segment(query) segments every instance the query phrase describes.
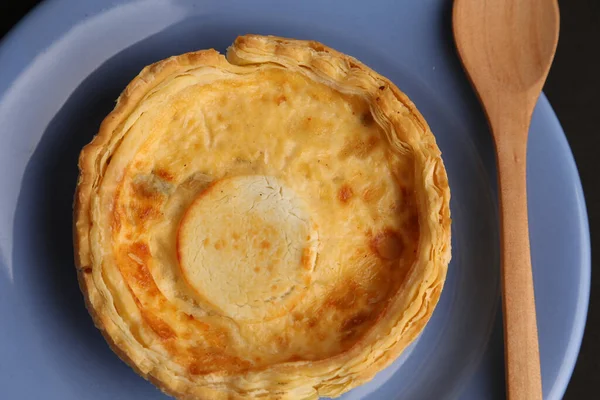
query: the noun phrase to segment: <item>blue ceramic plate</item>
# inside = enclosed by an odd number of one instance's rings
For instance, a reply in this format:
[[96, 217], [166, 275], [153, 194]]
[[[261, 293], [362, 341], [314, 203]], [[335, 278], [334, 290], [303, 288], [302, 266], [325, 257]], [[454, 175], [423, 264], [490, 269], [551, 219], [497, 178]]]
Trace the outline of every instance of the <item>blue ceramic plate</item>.
[[[171, 55], [212, 47], [224, 51], [238, 34], [259, 33], [318, 40], [361, 60], [396, 83], [415, 102], [436, 135], [448, 171], [452, 193], [453, 257], [441, 301], [422, 336], [398, 361], [368, 384], [347, 393], [343, 399], [504, 399], [503, 350], [499, 295], [498, 229], [493, 147], [484, 117], [464, 75], [454, 51], [450, 23], [451, 1], [294, 1], [182, 1], [178, 0], [102, 1], [48, 0], [36, 9], [4, 39], [0, 51], [0, 399], [163, 399], [167, 397], [134, 373], [111, 352], [87, 314], [76, 282], [71, 243], [71, 205], [77, 174], [77, 156], [82, 146], [90, 140], [122, 89], [145, 65]], [[590, 257], [588, 228], [581, 186], [568, 144], [548, 101], [542, 96], [532, 119], [528, 160], [531, 240], [541, 353], [544, 395], [548, 399], [561, 399], [570, 377], [581, 341], [589, 297]]]

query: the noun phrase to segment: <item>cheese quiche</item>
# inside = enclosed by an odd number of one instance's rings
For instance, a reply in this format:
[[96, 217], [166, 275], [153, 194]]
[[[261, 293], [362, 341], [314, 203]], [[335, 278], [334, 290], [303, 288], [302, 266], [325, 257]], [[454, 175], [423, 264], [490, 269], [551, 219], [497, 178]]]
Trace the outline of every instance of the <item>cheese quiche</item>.
[[96, 137], [81, 152], [74, 212], [75, 257], [80, 285], [91, 316], [113, 350], [138, 373], [172, 396], [182, 399], [313, 399], [338, 396], [371, 379], [390, 363], [421, 333], [440, 297], [450, 257], [450, 192], [441, 154], [428, 125], [412, 103], [394, 84], [353, 58], [318, 43], [268, 36], [248, 35], [237, 38], [225, 55], [208, 49], [172, 57], [144, 68], [123, 91], [114, 109], [103, 122]]

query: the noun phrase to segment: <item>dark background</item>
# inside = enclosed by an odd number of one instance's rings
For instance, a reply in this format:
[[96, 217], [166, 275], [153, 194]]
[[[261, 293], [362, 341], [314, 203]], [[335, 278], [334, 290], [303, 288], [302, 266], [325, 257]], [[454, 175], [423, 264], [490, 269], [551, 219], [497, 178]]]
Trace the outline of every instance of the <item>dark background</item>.
[[[559, 0], [561, 15], [561, 30], [559, 44], [555, 60], [544, 89], [564, 129], [575, 157], [583, 185], [589, 217], [591, 233], [591, 243], [593, 251], [599, 248], [600, 210], [600, 192], [595, 174], [600, 170], [600, 148], [600, 132], [597, 132], [599, 123], [594, 121], [600, 112], [600, 97], [597, 92], [600, 88], [600, 0]], [[592, 273], [592, 286], [589, 313], [583, 342], [575, 370], [565, 396], [566, 400], [594, 398], [600, 373], [600, 293], [600, 276]], [[40, 0], [22, 0], [18, 1], [0, 0], [0, 39]], [[593, 256], [592, 265], [594, 269], [596, 264]]]

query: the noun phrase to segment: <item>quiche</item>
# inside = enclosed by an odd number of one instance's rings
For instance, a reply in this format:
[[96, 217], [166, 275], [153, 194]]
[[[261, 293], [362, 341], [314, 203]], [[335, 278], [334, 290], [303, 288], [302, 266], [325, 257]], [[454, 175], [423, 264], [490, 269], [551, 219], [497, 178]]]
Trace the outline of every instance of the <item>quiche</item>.
[[316, 42], [247, 34], [237, 38], [225, 55], [209, 49], [172, 57], [144, 68], [125, 89], [95, 137], [81, 152], [74, 210], [75, 259], [81, 289], [93, 320], [117, 355], [165, 392], [179, 399], [309, 399], [336, 397], [368, 381], [397, 358], [425, 327], [440, 297], [450, 257], [450, 192], [441, 153], [427, 124], [412, 102], [394, 84], [353, 58]]

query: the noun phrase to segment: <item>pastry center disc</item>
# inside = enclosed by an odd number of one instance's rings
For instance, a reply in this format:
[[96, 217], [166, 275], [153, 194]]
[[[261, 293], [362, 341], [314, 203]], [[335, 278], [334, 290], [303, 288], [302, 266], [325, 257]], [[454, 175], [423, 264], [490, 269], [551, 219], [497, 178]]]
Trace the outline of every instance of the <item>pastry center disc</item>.
[[181, 221], [177, 238], [177, 248], [180, 267], [187, 282], [197, 293], [200, 299], [216, 312], [238, 320], [259, 321], [275, 318], [291, 311], [304, 295], [311, 280], [311, 274], [315, 266], [318, 247], [318, 234], [303, 201], [290, 189], [273, 177], [256, 175], [225, 178], [216, 182], [198, 196], [189, 207]]

